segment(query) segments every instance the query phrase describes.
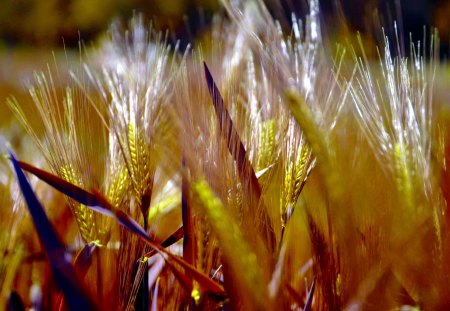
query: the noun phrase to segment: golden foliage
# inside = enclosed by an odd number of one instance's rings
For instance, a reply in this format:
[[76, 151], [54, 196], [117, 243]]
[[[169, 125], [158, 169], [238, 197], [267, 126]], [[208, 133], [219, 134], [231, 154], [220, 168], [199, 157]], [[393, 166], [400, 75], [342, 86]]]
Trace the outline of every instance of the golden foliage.
[[[82, 70], [71, 70], [72, 85], [57, 87], [58, 72], [36, 73], [29, 95], [42, 122], [43, 134], [28, 121], [32, 113], [12, 98], [9, 103], [54, 174], [70, 183], [107, 199], [109, 211], [123, 227], [70, 198], [63, 205], [50, 189], [38, 190], [52, 222], [67, 221], [65, 239], [75, 251], [92, 241], [99, 245], [85, 279], [103, 307], [132, 310], [141, 308], [262, 310], [311, 308], [306, 303], [309, 290], [312, 310], [373, 310], [402, 308], [447, 309], [448, 303], [450, 249], [448, 245], [449, 163], [449, 126], [433, 102], [433, 83], [437, 72], [436, 41], [432, 41], [430, 61], [425, 61], [420, 48], [412, 45], [410, 61], [397, 49], [395, 58], [386, 38], [379, 70], [354, 51], [352, 63], [344, 58], [345, 49], [330, 57], [320, 31], [318, 1], [310, 0], [310, 12], [304, 24], [293, 15], [291, 32], [287, 34], [260, 1], [223, 1], [229, 18], [218, 19], [211, 32], [212, 43], [180, 53], [177, 46], [172, 50], [166, 38], [145, 26], [142, 17], [135, 17], [126, 28], [116, 23], [98, 45], [81, 57]], [[12, 222], [10, 233], [2, 228], [0, 271], [2, 300], [13, 288], [24, 298], [30, 281], [22, 277], [37, 243], [23, 233], [30, 230], [21, 203], [13, 203], [14, 193], [18, 193], [10, 179], [1, 179], [4, 212]], [[34, 276], [45, 296], [44, 309], [55, 309], [56, 290], [48, 285], [50, 276], [42, 271]], [[63, 211], [67, 205], [71, 213], [54, 212], [54, 205]]]

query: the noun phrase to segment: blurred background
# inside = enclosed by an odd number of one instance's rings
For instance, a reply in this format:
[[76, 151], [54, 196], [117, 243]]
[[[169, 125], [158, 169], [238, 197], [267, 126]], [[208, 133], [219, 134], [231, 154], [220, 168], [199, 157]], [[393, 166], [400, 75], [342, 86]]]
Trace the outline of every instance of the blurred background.
[[202, 11], [207, 15], [211, 15], [219, 9], [218, 2], [209, 0], [175, 0], [165, 1], [153, 0], [149, 1], [143, 0], [1, 0], [0, 21], [0, 37], [4, 46], [11, 47], [20, 45], [25, 46], [61, 46], [64, 42], [67, 47], [72, 47], [77, 45], [80, 38], [84, 41], [94, 39], [108, 27], [112, 20], [117, 18], [126, 19], [132, 16], [133, 12], [143, 13], [146, 17], [153, 20], [157, 28], [169, 29], [176, 32], [184, 28], [188, 17], [191, 24], [195, 25], [198, 21], [197, 15]]
[[[184, 41], [190, 39], [207, 26], [213, 14], [222, 10], [218, 0], [30, 0], [0, 0], [0, 45], [5, 49], [19, 46], [34, 47], [50, 47], [61, 46], [72, 47], [77, 45], [80, 38], [85, 41], [94, 39], [105, 30], [114, 18], [128, 19], [134, 12], [141, 12], [148, 18], [153, 20], [158, 29], [169, 29]], [[450, 22], [450, 0], [370, 0], [366, 1], [352, 0], [321, 0], [320, 3], [326, 24], [335, 26], [338, 19], [345, 18], [351, 30], [370, 31], [377, 13], [386, 24], [401, 17], [404, 25], [404, 34], [407, 38], [410, 31], [421, 36], [424, 26], [436, 26], [439, 30], [444, 45], [448, 45]], [[286, 18], [293, 11], [300, 15], [305, 14], [306, 0], [266, 0], [267, 5], [277, 18]], [[333, 27], [335, 31], [340, 29]]]
[[[56, 57], [62, 57], [58, 51], [67, 50], [65, 54], [76, 53], [80, 40], [88, 45], [95, 41], [108, 27], [113, 20], [118, 19], [126, 20], [136, 13], [143, 13], [146, 18], [153, 21], [155, 29], [170, 31], [170, 40], [180, 39], [182, 47], [200, 37], [207, 30], [215, 13], [224, 13], [218, 0], [0, 0], [0, 104], [0, 122], [8, 119], [10, 113], [4, 108], [6, 97], [12, 94], [19, 97], [24, 91], [24, 86], [31, 77], [33, 70], [45, 68], [45, 64], [53, 62], [52, 51], [56, 51]], [[369, 55], [376, 57], [375, 43], [381, 39], [380, 25], [385, 25], [387, 34], [391, 33], [394, 20], [402, 20], [400, 28], [407, 43], [411, 32], [415, 41], [423, 38], [424, 26], [434, 25], [438, 28], [441, 40], [440, 58], [446, 60], [449, 54], [450, 0], [392, 0], [388, 1], [376, 0], [361, 1], [357, 0], [321, 0], [322, 22], [325, 35], [331, 39], [329, 42], [354, 40], [356, 31], [360, 31]], [[279, 18], [284, 26], [288, 27], [291, 12], [296, 12], [298, 17], [303, 17], [307, 11], [306, 0], [265, 0], [274, 17]]]

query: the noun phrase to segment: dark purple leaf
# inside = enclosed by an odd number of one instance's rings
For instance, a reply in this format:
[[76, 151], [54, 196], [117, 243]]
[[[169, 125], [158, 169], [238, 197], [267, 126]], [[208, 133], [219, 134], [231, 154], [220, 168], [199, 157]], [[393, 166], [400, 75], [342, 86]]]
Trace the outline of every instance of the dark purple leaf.
[[216, 114], [219, 120], [219, 126], [222, 134], [226, 139], [229, 151], [234, 158], [237, 164], [241, 182], [244, 182], [249, 176], [251, 180], [251, 190], [257, 201], [259, 201], [261, 194], [261, 189], [258, 180], [251, 164], [247, 156], [245, 148], [234, 126], [231, 118], [226, 108], [222, 97], [209, 69], [205, 62], [204, 65], [205, 75], [210, 95], [211, 95]]
[[[123, 226], [138, 236], [148, 245], [163, 255], [170, 267], [183, 275], [191, 280], [196, 280], [203, 292], [207, 292], [219, 294], [223, 294], [223, 289], [221, 285], [212, 280], [207, 276], [182, 259], [172, 254], [159, 244], [154, 241], [148, 236], [146, 232], [137, 222], [124, 212], [113, 207], [101, 194], [96, 192], [92, 193], [74, 185], [50, 173], [44, 171], [24, 162], [19, 162], [11, 155], [12, 160], [16, 170], [22, 174], [33, 196], [37, 201], [20, 167], [24, 165], [24, 169], [35, 175], [66, 195], [98, 212], [114, 218]], [[184, 269], [184, 274], [173, 264], [169, 261], [173, 261]]]
[[68, 307], [72, 310], [93, 310], [97, 309], [95, 305], [81, 285], [80, 281], [76, 278], [75, 271], [69, 260], [69, 256], [67, 256], [65, 245], [60, 240], [57, 234], [46, 215], [44, 210], [34, 193], [27, 179], [14, 155], [10, 152], [10, 156], [19, 185], [26, 202], [41, 243], [49, 259], [51, 268], [55, 279], [59, 287], [63, 293]]
[[[184, 237], [184, 230], [182, 225], [181, 227], [177, 229], [177, 230], [161, 243], [161, 246], [165, 248], [166, 248], [174, 244]], [[144, 255], [149, 258], [150, 257], [152, 256], [157, 252], [153, 249]]]
[[10, 311], [24, 311], [26, 310], [23, 302], [21, 298], [17, 292], [13, 291], [12, 291], [9, 296], [8, 299], [7, 310]]
[[[243, 185], [249, 184], [249, 189], [244, 186], [245, 195], [249, 197], [250, 201], [256, 206], [260, 203], [261, 195], [261, 189], [257, 177], [250, 161], [249, 160], [244, 146], [237, 131], [234, 126], [231, 118], [225, 106], [224, 101], [207, 65], [204, 62], [204, 68], [206, 80], [209, 92], [211, 96], [217, 117], [219, 121], [219, 125], [222, 136], [226, 139], [227, 145], [230, 153], [234, 159], [237, 165], [240, 180]], [[250, 209], [254, 214], [249, 216], [256, 220], [262, 219], [256, 223], [270, 253], [274, 250], [276, 241], [275, 234], [273, 230], [272, 221], [263, 204], [261, 209]], [[259, 211], [262, 215], [257, 215]]]
[[[130, 231], [136, 234], [140, 237], [152, 248], [168, 257], [169, 260], [166, 261], [173, 271], [175, 276], [184, 284], [186, 276], [191, 280], [196, 280], [203, 291], [215, 293], [223, 293], [223, 287], [199, 271], [190, 264], [178, 257], [165, 250], [165, 248], [158, 244], [149, 237], [141, 226], [128, 215], [121, 211], [116, 211], [116, 217], [119, 223]], [[184, 273], [181, 272], [176, 266], [171, 263], [172, 260], [184, 268]], [[190, 282], [191, 286], [192, 282]]]
[[29, 172], [33, 174], [48, 184], [69, 197], [82, 204], [88, 206], [95, 211], [108, 216], [112, 216], [113, 215], [110, 204], [102, 197], [95, 193], [89, 192], [65, 180], [45, 171], [35, 167], [25, 162], [17, 161], [18, 165], [24, 170]]
[[92, 260], [92, 256], [94, 252], [97, 248], [96, 244], [92, 242], [91, 242], [87, 244], [78, 252], [73, 262], [74, 266], [75, 269], [79, 278], [83, 278], [86, 274], [91, 264]]

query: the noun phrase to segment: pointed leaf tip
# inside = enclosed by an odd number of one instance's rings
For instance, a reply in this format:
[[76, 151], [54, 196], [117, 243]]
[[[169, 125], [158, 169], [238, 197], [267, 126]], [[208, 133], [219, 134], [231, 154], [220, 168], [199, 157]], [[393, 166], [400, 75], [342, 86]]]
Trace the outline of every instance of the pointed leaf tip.
[[17, 161], [20, 168], [36, 176], [57, 190], [66, 195], [72, 199], [84, 205], [88, 206], [95, 211], [108, 216], [113, 216], [113, 208], [109, 202], [98, 192], [90, 192], [83, 189], [55, 175], [40, 169], [32, 165], [22, 161]]
[[[244, 145], [234, 125], [230, 115], [225, 105], [224, 101], [207, 65], [204, 62], [205, 76], [209, 91], [218, 121], [221, 134], [227, 145], [229, 151], [237, 164], [239, 177], [242, 184], [249, 185], [245, 188], [246, 194], [254, 204], [258, 204], [261, 199], [262, 191], [259, 182], [252, 165], [249, 159]], [[261, 216], [256, 214], [249, 216], [255, 219], [260, 217], [264, 220], [257, 224], [262, 235], [269, 250], [273, 250], [275, 243], [275, 236], [271, 219], [265, 208], [260, 208]]]
[[214, 87], [214, 81], [211, 73], [206, 63], [207, 62], [203, 62], [204, 67], [205, 75], [206, 80], [209, 91], [212, 92]]
[[87, 244], [86, 244], [78, 253], [73, 262], [73, 264], [79, 278], [84, 278], [91, 264], [93, 255], [95, 250], [97, 249], [97, 245], [95, 242], [91, 242]]

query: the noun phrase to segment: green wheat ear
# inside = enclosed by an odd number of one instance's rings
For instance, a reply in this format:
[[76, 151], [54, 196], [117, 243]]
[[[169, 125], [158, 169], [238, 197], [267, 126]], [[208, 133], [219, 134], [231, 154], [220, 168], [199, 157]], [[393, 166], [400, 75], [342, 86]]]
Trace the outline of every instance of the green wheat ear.
[[314, 118], [311, 110], [305, 102], [295, 90], [288, 90], [286, 93], [286, 104], [303, 133], [313, 153], [317, 160], [318, 169], [324, 182], [331, 200], [335, 202], [342, 196], [343, 189], [339, 182], [339, 175], [334, 165], [335, 161], [334, 154], [331, 147], [325, 132], [321, 130]]
[[282, 226], [285, 227], [289, 219], [289, 208], [295, 206], [300, 195], [302, 189], [306, 181], [307, 176], [308, 172], [311, 155], [311, 148], [306, 144], [302, 144], [299, 151], [296, 156], [295, 162], [289, 161], [286, 169], [285, 176], [283, 182], [282, 192], [280, 198], [280, 211], [282, 219]]
[[411, 174], [411, 168], [409, 164], [409, 153], [407, 149], [404, 144], [396, 143], [393, 148], [393, 155], [394, 171], [396, 186], [401, 199], [407, 210], [412, 211], [411, 209], [414, 207], [413, 182]]
[[[86, 242], [98, 241], [99, 237], [97, 232], [96, 223], [94, 220], [94, 215], [93, 211], [84, 205], [74, 201], [70, 199], [69, 203], [74, 215], [79, 228], [82, 239]], [[83, 185], [80, 178], [77, 178], [74, 170], [70, 164], [60, 168], [60, 172], [59, 175], [65, 180], [71, 183], [80, 187], [83, 187]], [[101, 241], [102, 243], [106, 241]]]
[[151, 165], [150, 152], [151, 146], [144, 141], [144, 132], [140, 129], [136, 129], [134, 125], [131, 122], [128, 126], [128, 143], [130, 154], [131, 169], [132, 183], [138, 205], [142, 212], [145, 221], [146, 223], [148, 217], [149, 201], [146, 203], [146, 197], [151, 196], [152, 188], [152, 182], [153, 174]]
[[204, 212], [213, 229], [217, 234], [222, 253], [231, 271], [230, 277], [234, 279], [234, 285], [242, 298], [246, 307], [250, 307], [251, 310], [264, 310], [267, 306], [266, 298], [268, 294], [267, 289], [264, 285], [261, 268], [256, 255], [247, 244], [243, 233], [237, 222], [230, 213], [223, 205], [219, 198], [215, 195], [205, 180], [193, 183], [193, 191], [199, 199]]
[[275, 122], [274, 118], [266, 121], [265, 120], [262, 124], [261, 134], [259, 144], [259, 150], [260, 150], [258, 162], [257, 170], [260, 171], [266, 168], [272, 164], [275, 160], [276, 156], [275, 141]]
[[106, 197], [113, 206], [117, 207], [121, 207], [125, 196], [128, 190], [129, 184], [129, 178], [128, 171], [122, 167], [114, 174], [111, 177]]

